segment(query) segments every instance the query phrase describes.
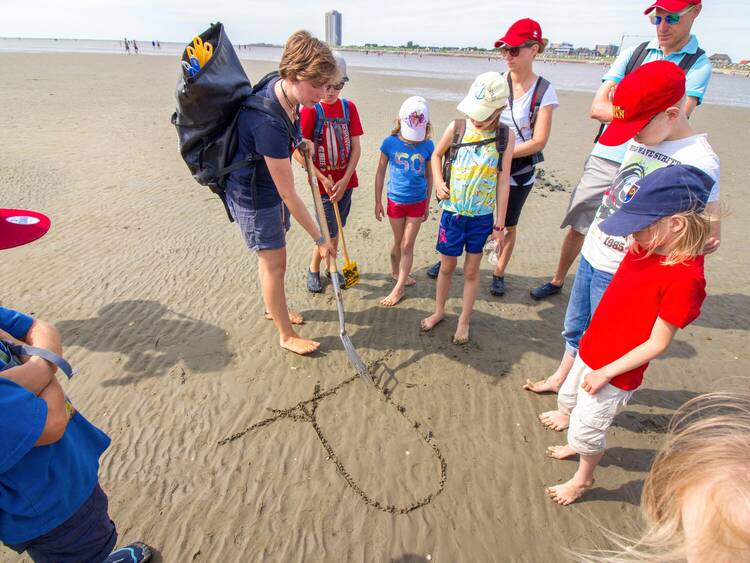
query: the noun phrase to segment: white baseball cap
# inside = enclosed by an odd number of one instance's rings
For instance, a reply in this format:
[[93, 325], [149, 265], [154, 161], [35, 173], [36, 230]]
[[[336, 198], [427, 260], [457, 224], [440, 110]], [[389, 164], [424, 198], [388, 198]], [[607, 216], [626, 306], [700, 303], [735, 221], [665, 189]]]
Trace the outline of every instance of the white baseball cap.
[[493, 113], [507, 104], [509, 93], [508, 83], [500, 73], [492, 71], [484, 73], [478, 76], [473, 83], [467, 95], [458, 105], [457, 109], [475, 121], [486, 121]]
[[399, 111], [400, 131], [403, 138], [410, 141], [419, 142], [424, 140], [426, 136], [426, 130], [429, 119], [429, 109], [426, 100], [420, 96], [413, 96], [404, 101]]
[[347, 65], [345, 60], [342, 54], [336, 51], [332, 53], [335, 60], [341, 75], [341, 82], [348, 82], [349, 80], [347, 73]]

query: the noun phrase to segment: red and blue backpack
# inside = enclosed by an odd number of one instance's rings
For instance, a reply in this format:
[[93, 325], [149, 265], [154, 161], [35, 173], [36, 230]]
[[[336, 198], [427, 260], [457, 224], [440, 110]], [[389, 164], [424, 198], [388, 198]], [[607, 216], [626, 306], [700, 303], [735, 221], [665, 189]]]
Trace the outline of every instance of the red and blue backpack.
[[[343, 168], [348, 161], [351, 150], [351, 138], [349, 130], [350, 118], [349, 102], [345, 99], [341, 98], [343, 117], [335, 118], [327, 117], [320, 102], [315, 105], [316, 118], [313, 136], [316, 158], [316, 163], [321, 171]], [[335, 153], [336, 162], [327, 162], [328, 158], [326, 145], [334, 146], [332, 143], [327, 143], [326, 135], [332, 136], [331, 141], [335, 140]], [[324, 127], [328, 123], [328, 128]]]

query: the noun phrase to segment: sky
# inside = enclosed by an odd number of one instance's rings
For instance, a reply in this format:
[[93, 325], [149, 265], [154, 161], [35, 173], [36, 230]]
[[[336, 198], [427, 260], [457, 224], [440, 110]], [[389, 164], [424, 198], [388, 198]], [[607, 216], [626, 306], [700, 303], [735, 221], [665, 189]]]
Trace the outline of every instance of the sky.
[[[620, 43], [624, 34], [624, 45], [637, 43], [656, 34], [644, 12], [650, 0], [377, 0], [328, 0], [321, 2], [306, 0], [211, 0], [204, 2], [181, 0], [3, 0], [0, 19], [0, 37], [51, 37], [89, 39], [119, 39], [123, 37], [152, 40], [185, 42], [214, 21], [222, 21], [234, 44], [263, 42], [281, 44], [291, 32], [303, 28], [324, 37], [324, 12], [335, 9], [343, 15], [343, 40], [345, 44], [374, 43], [400, 45], [410, 41], [424, 45], [473, 46], [490, 47], [516, 19], [531, 17], [541, 23], [543, 35], [553, 42], [566, 41], [578, 46], [592, 47], [598, 43]], [[747, 39], [750, 28], [750, 0], [708, 0], [693, 29], [707, 53], [727, 53], [736, 61], [750, 58], [750, 44]]]

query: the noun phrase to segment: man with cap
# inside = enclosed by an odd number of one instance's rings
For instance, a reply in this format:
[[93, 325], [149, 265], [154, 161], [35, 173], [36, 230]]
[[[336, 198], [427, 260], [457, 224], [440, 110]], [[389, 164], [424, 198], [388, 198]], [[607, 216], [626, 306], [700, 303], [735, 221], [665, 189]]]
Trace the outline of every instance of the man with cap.
[[618, 411], [629, 402], [633, 394], [640, 386], [649, 363], [667, 350], [678, 329], [684, 329], [698, 317], [705, 297], [704, 257], [700, 250], [707, 238], [709, 218], [704, 213], [716, 180], [695, 166], [675, 164], [657, 169], [631, 185], [621, 198], [622, 206], [598, 225], [602, 232], [619, 239], [632, 234], [636, 243], [625, 256], [602, 300], [581, 342], [580, 352], [570, 374], [558, 393], [558, 411], [569, 417], [568, 444], [547, 448], [547, 456], [557, 459], [580, 455], [579, 469], [569, 481], [546, 489], [548, 494], [557, 504], [566, 505], [574, 502], [592, 486], [594, 470], [606, 450], [606, 433]]
[[[599, 223], [611, 215], [628, 197], [633, 184], [656, 169], [679, 164], [687, 164], [697, 167], [714, 179], [707, 210], [713, 217], [711, 236], [704, 252], [715, 250], [719, 243], [720, 230], [719, 215], [719, 159], [710, 146], [706, 134], [696, 134], [690, 126], [685, 109], [685, 73], [676, 65], [664, 60], [644, 64], [622, 80], [613, 96], [613, 120], [599, 141], [606, 146], [617, 146], [629, 140], [625, 156], [611, 187], [603, 196], [593, 222], [584, 240], [580, 262], [568, 304], [562, 334], [566, 342], [566, 349], [558, 369], [548, 379], [533, 383], [528, 380], [524, 388], [537, 392], [558, 390], [568, 375], [577, 355], [580, 340], [604, 292], [629, 248], [629, 239], [605, 234], [599, 227]], [[567, 426], [568, 419], [556, 410], [540, 414], [541, 421], [550, 428], [561, 430]]]
[[[682, 66], [687, 74], [685, 110], [687, 117], [701, 103], [711, 76], [711, 62], [699, 47], [697, 38], [690, 31], [702, 8], [701, 0], [657, 0], [644, 11], [656, 29], [656, 38], [650, 42], [627, 49], [621, 53], [602, 79], [602, 83], [596, 94], [590, 110], [590, 117], [604, 124], [613, 121], [612, 96], [618, 84], [639, 62], [643, 64], [658, 60], [666, 60]], [[612, 147], [597, 141], [585, 164], [583, 175], [572, 195], [561, 228], [570, 227], [562, 244], [557, 269], [551, 281], [531, 290], [531, 296], [536, 299], [542, 299], [560, 292], [567, 274], [581, 249], [585, 235], [592, 221], [602, 194], [611, 184], [625, 155], [625, 144]]]
[[[116, 529], [108, 514], [107, 499], [98, 482], [99, 457], [109, 445], [110, 438], [81, 415], [66, 397], [55, 375], [59, 366], [71, 377], [70, 366], [63, 360], [60, 334], [53, 325], [5, 307], [0, 307], [0, 543], [19, 553], [26, 552], [35, 562], [76, 563], [83, 561], [141, 563], [151, 559], [151, 551], [147, 545], [137, 541], [112, 553], [117, 537]], [[15, 209], [0, 209], [0, 249], [8, 249], [29, 243], [43, 236], [50, 227], [50, 219], [37, 212]]]

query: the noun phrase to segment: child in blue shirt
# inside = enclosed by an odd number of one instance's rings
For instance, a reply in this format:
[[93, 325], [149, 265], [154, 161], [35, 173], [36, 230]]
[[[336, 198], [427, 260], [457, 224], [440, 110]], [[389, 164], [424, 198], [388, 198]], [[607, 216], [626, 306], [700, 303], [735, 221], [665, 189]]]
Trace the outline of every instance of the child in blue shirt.
[[62, 353], [59, 334], [54, 326], [5, 307], [0, 307], [0, 340], [4, 341], [0, 349], [0, 542], [18, 553], [26, 552], [37, 563], [123, 562], [138, 563], [150, 560], [151, 552], [148, 546], [138, 541], [112, 553], [117, 537], [115, 525], [108, 516], [107, 499], [98, 482], [99, 458], [109, 445], [110, 438], [79, 414], [66, 398], [54, 374], [58, 367], [38, 356], [15, 356], [12, 346], [25, 344], [46, 349], [58, 355]]
[[388, 307], [394, 306], [403, 298], [406, 287], [416, 283], [410, 274], [412, 269], [415, 240], [422, 223], [429, 217], [429, 203], [432, 187], [432, 174], [429, 164], [434, 148], [430, 135], [429, 109], [426, 100], [418, 95], [407, 99], [401, 106], [394, 130], [382, 143], [380, 149], [381, 153], [375, 180], [375, 217], [380, 222], [384, 215], [382, 199], [386, 168], [389, 172], [387, 196], [387, 212], [394, 237], [394, 243], [390, 254], [392, 277], [396, 284], [388, 296], [381, 300], [381, 304]]

